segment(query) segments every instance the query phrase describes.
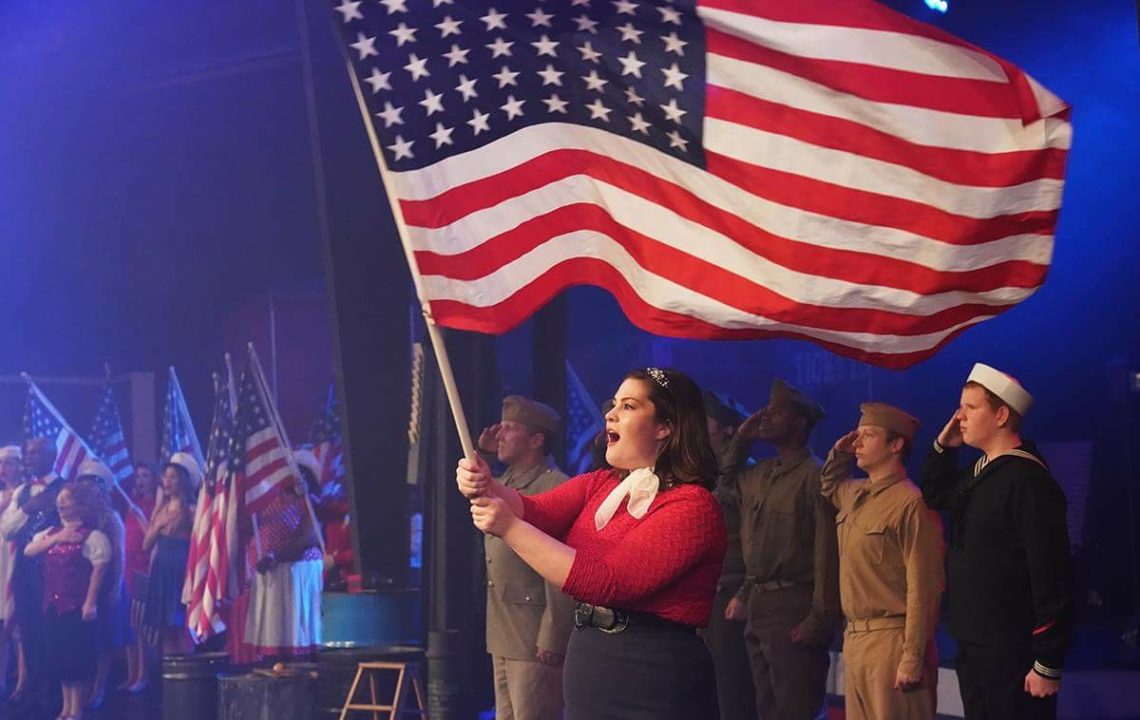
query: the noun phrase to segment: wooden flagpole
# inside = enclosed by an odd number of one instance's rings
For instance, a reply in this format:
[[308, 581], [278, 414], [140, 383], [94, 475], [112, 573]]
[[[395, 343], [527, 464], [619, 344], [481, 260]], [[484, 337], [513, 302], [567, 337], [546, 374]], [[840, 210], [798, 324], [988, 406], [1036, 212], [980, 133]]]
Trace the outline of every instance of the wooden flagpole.
[[371, 121], [367, 105], [358, 80], [353, 70], [351, 59], [345, 54], [346, 68], [361, 115], [380, 173], [385, 192], [405, 255], [440, 373], [465, 456], [468, 460], [475, 461], [477, 456], [468, 426], [442, 333], [432, 316], [430, 306], [427, 301], [422, 278], [415, 260], [407, 226], [397, 199], [393, 182], [377, 135]]

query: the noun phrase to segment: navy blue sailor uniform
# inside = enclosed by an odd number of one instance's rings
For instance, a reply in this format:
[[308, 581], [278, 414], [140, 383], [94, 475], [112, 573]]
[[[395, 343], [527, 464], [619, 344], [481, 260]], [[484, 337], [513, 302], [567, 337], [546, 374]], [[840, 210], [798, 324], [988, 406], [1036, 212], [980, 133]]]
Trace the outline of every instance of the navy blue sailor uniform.
[[1066, 523], [1066, 497], [1032, 442], [990, 460], [983, 456], [970, 468], [959, 470], [957, 448], [944, 448], [936, 442], [924, 462], [922, 496], [931, 509], [950, 512], [950, 543], [948, 576], [949, 630], [959, 644], [958, 675], [966, 718], [1056, 718], [1056, 696], [1036, 699], [1024, 691], [1024, 678], [1031, 669], [1045, 678], [1059, 679], [1072, 635], [1072, 561]]

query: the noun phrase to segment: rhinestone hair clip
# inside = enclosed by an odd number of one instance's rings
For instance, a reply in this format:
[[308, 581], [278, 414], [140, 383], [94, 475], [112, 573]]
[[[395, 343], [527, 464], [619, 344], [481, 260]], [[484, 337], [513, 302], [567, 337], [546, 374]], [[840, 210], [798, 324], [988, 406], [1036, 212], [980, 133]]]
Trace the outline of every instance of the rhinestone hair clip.
[[664, 371], [656, 367], [646, 367], [646, 372], [660, 387], [667, 389], [669, 384], [668, 379]]

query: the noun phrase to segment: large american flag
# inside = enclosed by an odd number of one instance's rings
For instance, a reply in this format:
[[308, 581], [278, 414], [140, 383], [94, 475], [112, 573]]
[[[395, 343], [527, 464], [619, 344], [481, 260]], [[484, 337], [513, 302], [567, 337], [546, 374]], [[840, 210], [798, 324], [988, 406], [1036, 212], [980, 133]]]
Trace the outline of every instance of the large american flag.
[[235, 470], [241, 467], [243, 448], [235, 433], [234, 405], [235, 393], [233, 378], [227, 367], [227, 378], [215, 375], [215, 400], [211, 431], [207, 447], [205, 475], [194, 520], [183, 599], [187, 606], [187, 627], [199, 643], [227, 629], [222, 609], [233, 585], [230, 578], [238, 545], [237, 526], [238, 503], [234, 501], [233, 489]]
[[430, 311], [441, 325], [495, 333], [508, 330], [569, 285], [594, 284], [611, 292], [634, 323], [657, 334], [701, 338], [794, 337], [883, 366], [904, 367], [926, 358], [960, 332], [1023, 301], [1043, 283], [1050, 263], [1071, 131], [1067, 106], [1021, 70], [956, 38], [868, 0], [723, 0], [636, 2], [629, 0], [490, 0], [476, 4], [444, 0], [332, 0], [353, 70], [390, 176], [388, 190], [398, 201]]
[[135, 471], [127, 446], [112, 383], [109, 378], [105, 384], [100, 403], [95, 416], [90, 436], [91, 446], [111, 471], [117, 483], [121, 483], [130, 478]]
[[242, 453], [241, 460], [240, 481], [246, 513], [251, 514], [264, 510], [285, 486], [285, 480], [297, 478], [290, 449], [274, 404], [269, 396], [263, 372], [256, 355], [251, 351], [248, 365], [238, 385], [235, 436], [240, 444]]
[[175, 369], [170, 367], [168, 373], [168, 383], [163, 415], [163, 427], [160, 445], [160, 461], [165, 464], [175, 452], [186, 452], [193, 456], [201, 468], [205, 466], [205, 459]]
[[322, 486], [330, 482], [342, 480], [345, 474], [343, 462], [343, 443], [338, 406], [334, 385], [329, 385], [326, 402], [309, 435], [313, 453], [321, 464], [321, 476], [318, 480]]
[[74, 479], [76, 470], [83, 461], [99, 457], [71, 427], [30, 377], [24, 375], [25, 379], [28, 384], [28, 392], [24, 417], [24, 427], [25, 441], [32, 438], [43, 437], [54, 443], [57, 453], [57, 457], [53, 469], [56, 474], [68, 480]]

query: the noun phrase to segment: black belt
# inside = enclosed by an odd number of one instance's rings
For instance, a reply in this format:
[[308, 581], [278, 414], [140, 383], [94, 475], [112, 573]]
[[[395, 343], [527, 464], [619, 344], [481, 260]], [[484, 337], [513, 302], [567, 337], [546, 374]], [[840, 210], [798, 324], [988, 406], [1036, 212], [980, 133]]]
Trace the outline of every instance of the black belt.
[[695, 632], [696, 628], [690, 625], [666, 619], [650, 613], [622, 611], [578, 602], [574, 611], [574, 625], [579, 630], [591, 627], [610, 634], [621, 633], [629, 627], [660, 627], [684, 630], [690, 632]]

